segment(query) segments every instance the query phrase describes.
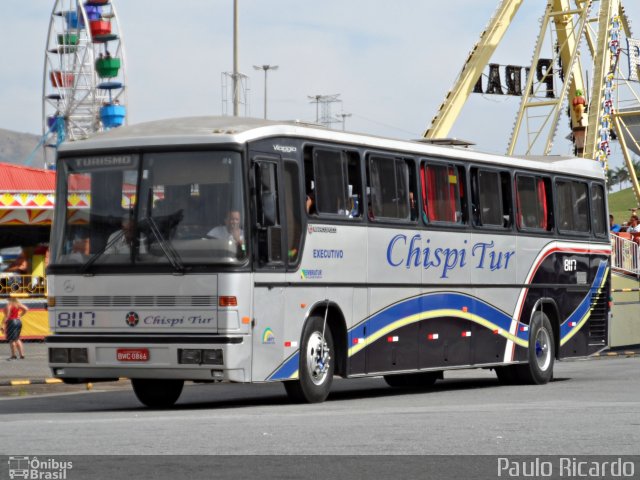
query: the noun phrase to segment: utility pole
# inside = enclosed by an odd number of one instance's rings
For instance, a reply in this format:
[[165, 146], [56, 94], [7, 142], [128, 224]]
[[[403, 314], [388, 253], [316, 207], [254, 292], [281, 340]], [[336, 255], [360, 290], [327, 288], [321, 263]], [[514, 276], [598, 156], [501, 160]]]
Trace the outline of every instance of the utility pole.
[[267, 119], [267, 72], [270, 70], [277, 70], [279, 66], [275, 65], [270, 65], [266, 64], [261, 66], [254, 65], [253, 68], [256, 70], [264, 70], [264, 119]]
[[[316, 103], [316, 122], [328, 127], [335, 121], [331, 114], [331, 103], [341, 102], [342, 101], [338, 98], [340, 94], [335, 94], [331, 95], [318, 95], [308, 96], [310, 103]], [[320, 106], [322, 110], [320, 114]]]

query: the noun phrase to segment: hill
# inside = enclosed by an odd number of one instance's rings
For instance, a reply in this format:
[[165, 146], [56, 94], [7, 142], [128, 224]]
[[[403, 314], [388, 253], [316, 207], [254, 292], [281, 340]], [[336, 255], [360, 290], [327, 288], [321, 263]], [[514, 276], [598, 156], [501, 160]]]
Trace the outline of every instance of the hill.
[[616, 222], [620, 224], [628, 220], [631, 213], [630, 209], [639, 206], [632, 188], [628, 188], [623, 190], [609, 194], [608, 196], [609, 210], [610, 214], [613, 214]]
[[[28, 158], [31, 153], [38, 143], [40, 139], [38, 135], [16, 132], [4, 129], [0, 129], [0, 162], [16, 164], [23, 164]], [[44, 153], [42, 147], [34, 156], [32, 163], [28, 166], [39, 167], [44, 167]]]

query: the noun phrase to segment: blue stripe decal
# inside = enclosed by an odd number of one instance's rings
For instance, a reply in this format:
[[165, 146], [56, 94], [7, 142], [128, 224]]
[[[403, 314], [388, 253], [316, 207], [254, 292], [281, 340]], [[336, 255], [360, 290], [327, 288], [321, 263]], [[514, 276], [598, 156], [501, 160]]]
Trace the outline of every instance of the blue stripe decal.
[[298, 370], [299, 362], [299, 350], [287, 360], [272, 374], [266, 380], [283, 380], [291, 378], [294, 373]]
[[[367, 323], [369, 327], [369, 336], [399, 319], [424, 312], [439, 310], [456, 310], [463, 311], [463, 307], [494, 324], [498, 327], [508, 331], [511, 323], [511, 316], [480, 300], [463, 294], [446, 292], [448, 293], [439, 293], [427, 294], [404, 301], [390, 307], [370, 317]], [[359, 325], [358, 329], [362, 332], [363, 327]]]

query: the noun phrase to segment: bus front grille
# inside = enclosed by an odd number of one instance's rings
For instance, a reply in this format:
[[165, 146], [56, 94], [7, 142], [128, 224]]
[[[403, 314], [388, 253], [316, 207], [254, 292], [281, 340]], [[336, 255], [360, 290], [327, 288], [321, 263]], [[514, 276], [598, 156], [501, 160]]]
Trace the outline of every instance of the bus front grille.
[[135, 296], [117, 295], [115, 296], [65, 296], [57, 297], [56, 302], [57, 306], [64, 307], [168, 307], [172, 307], [176, 306], [187, 307], [216, 307], [218, 302], [217, 296], [168, 296], [164, 295], [158, 296]]

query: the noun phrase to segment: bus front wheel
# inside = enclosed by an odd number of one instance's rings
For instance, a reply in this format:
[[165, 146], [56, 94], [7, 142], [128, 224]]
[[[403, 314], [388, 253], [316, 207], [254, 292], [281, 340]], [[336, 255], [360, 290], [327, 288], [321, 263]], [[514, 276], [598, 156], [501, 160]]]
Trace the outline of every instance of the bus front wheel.
[[329, 326], [324, 324], [324, 319], [318, 315], [309, 319], [303, 330], [302, 341], [299, 355], [298, 380], [284, 382], [285, 388], [289, 398], [295, 402], [304, 403], [318, 403], [324, 401], [330, 393], [334, 370], [334, 347], [332, 335]]
[[552, 380], [555, 355], [555, 347], [553, 330], [548, 317], [542, 312], [536, 312], [532, 318], [529, 328], [529, 334], [528, 363], [515, 366], [515, 372], [520, 383], [529, 384], [545, 384]]
[[146, 406], [152, 408], [167, 408], [173, 406], [178, 399], [183, 389], [184, 384], [184, 380], [148, 379], [132, 379], [131, 381], [134, 393], [140, 402]]

